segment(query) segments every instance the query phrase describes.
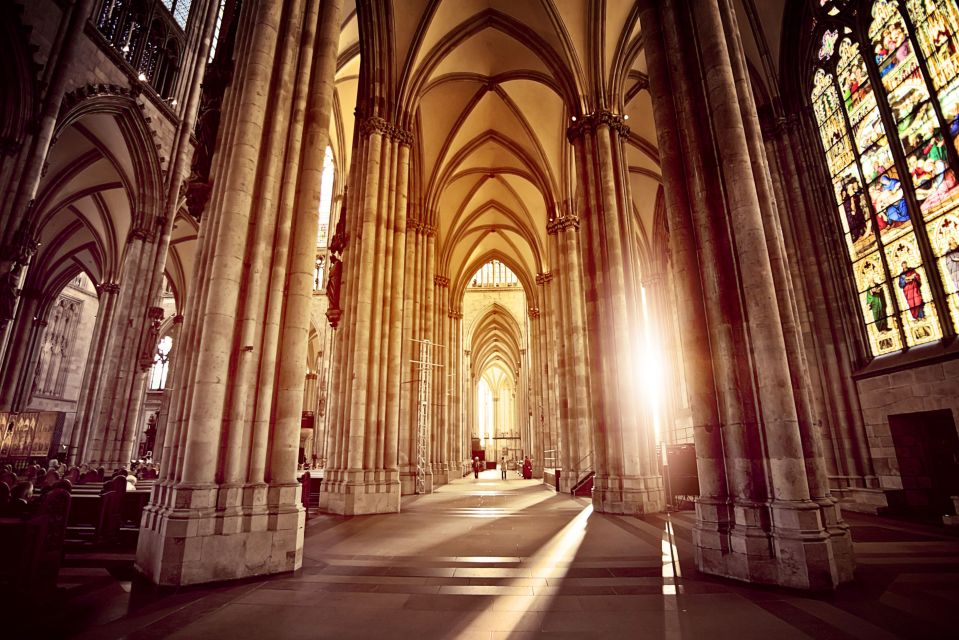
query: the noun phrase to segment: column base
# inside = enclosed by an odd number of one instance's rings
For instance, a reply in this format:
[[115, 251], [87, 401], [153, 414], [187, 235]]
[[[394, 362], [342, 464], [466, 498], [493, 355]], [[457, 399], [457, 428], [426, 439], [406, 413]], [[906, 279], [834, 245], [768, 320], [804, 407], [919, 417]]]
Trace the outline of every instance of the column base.
[[[416, 469], [413, 467], [399, 471], [399, 478], [401, 495], [416, 495]], [[432, 471], [428, 469], [425, 478], [425, 493], [432, 493], [434, 484]]]
[[[756, 503], [734, 504], [735, 523], [727, 536], [710, 522], [698, 523], [694, 533], [696, 567], [702, 572], [754, 583], [769, 584], [809, 590], [828, 590], [853, 579], [854, 561], [848, 526], [842, 522], [835, 501], [827, 499], [817, 502], [795, 502], [775, 501], [763, 509]], [[700, 508], [697, 504], [697, 522], [700, 517]], [[704, 514], [708, 512], [708, 505], [704, 505]]]
[[357, 515], [400, 512], [401, 487], [398, 470], [379, 469], [377, 470], [327, 470], [320, 495], [319, 506], [322, 511], [342, 515]]
[[139, 572], [156, 584], [166, 586], [183, 586], [295, 571], [301, 567], [306, 514], [300, 502], [300, 484], [288, 485], [179, 485], [157, 484], [149, 505], [144, 509], [138, 542], [135, 566]]
[[665, 494], [662, 476], [617, 476], [601, 475], [597, 473], [593, 481], [592, 501], [595, 512], [630, 515], [637, 515], [660, 512], [665, 509]]
[[840, 506], [843, 510], [874, 515], [882, 514], [889, 506], [888, 498], [885, 492], [880, 489], [866, 488], [848, 488], [843, 491], [843, 496], [839, 503]]
[[434, 463], [432, 466], [432, 487], [430, 493], [435, 488], [449, 483], [451, 479], [451, 475], [448, 463]]

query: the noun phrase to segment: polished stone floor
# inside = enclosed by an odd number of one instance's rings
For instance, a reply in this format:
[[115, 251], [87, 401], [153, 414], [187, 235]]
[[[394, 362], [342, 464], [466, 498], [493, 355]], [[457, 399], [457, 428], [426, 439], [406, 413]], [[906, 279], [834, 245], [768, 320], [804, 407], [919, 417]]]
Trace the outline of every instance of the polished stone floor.
[[499, 480], [499, 471], [487, 471], [477, 481], [470, 477], [446, 485], [430, 496], [404, 497], [401, 514], [355, 517], [315, 516], [308, 521], [303, 569], [295, 574], [226, 585], [159, 592], [130, 578], [129, 563], [121, 555], [71, 559], [60, 575], [62, 599], [31, 626], [37, 633], [96, 639], [198, 638], [232, 640], [282, 638], [681, 638], [789, 640], [795, 638], [957, 638], [955, 607], [959, 607], [959, 538], [940, 528], [851, 514], [858, 564], [855, 583], [828, 594], [811, 595], [783, 589], [756, 587], [700, 575], [691, 564], [691, 512], [640, 518], [595, 514], [587, 499], [559, 495], [535, 481]]

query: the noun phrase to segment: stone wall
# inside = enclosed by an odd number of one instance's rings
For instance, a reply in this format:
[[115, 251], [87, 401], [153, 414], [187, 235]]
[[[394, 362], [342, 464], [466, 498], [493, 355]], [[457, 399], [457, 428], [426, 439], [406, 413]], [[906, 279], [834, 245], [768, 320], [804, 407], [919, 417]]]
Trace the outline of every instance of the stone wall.
[[890, 416], [940, 410], [950, 411], [954, 422], [959, 418], [959, 359], [945, 361], [877, 375], [861, 379], [857, 382], [871, 457], [880, 487], [892, 499], [903, 489], [901, 464], [893, 441], [890, 425]]
[[[141, 93], [138, 101], [144, 108], [143, 112], [155, 137], [164, 170], [169, 169], [177, 118], [172, 108], [163, 101], [173, 96], [158, 96], [148, 84], [139, 82], [135, 70], [121, 58], [100, 35], [92, 18], [86, 26], [86, 37], [81, 39], [78, 54], [71, 64], [73, 70], [69, 75], [66, 87], [67, 94], [89, 85], [114, 85]], [[34, 59], [40, 66], [44, 65], [49, 56], [62, 16], [55, 3], [43, 2], [23, 2], [22, 22], [30, 26], [30, 44], [36, 47]]]

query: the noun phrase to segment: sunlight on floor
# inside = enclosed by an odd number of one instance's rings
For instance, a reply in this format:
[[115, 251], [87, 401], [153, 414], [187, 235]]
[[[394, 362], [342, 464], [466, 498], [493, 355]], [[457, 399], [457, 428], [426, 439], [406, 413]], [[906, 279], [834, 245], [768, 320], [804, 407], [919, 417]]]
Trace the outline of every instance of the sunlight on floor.
[[[593, 504], [588, 504], [538, 551], [523, 563], [523, 568], [528, 568], [534, 578], [540, 575], [547, 575], [552, 579], [561, 580], [568, 571], [571, 563], [585, 536], [589, 517], [593, 511]], [[541, 606], [534, 612], [516, 612], [512, 617], [514, 623], [524, 618], [524, 613], [531, 613], [541, 618], [546, 612], [546, 608]], [[455, 638], [473, 637], [480, 629], [474, 628], [474, 624], [468, 624]], [[506, 598], [515, 601], [516, 596], [499, 596], [487, 607], [486, 611], [496, 610], [498, 601]], [[520, 579], [507, 584], [523, 584]], [[530, 603], [537, 596], [528, 596]], [[482, 616], [478, 616], [473, 620], [482, 620]], [[540, 596], [540, 598], [550, 598], [550, 596]], [[507, 632], [515, 631], [515, 627]], [[529, 623], [528, 617], [524, 622]]]

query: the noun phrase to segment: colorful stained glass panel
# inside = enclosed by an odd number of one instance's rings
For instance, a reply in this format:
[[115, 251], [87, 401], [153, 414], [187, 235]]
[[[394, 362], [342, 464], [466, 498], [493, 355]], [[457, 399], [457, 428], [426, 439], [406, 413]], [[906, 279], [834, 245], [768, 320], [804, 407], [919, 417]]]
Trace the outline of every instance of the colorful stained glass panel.
[[862, 316], [866, 325], [871, 351], [875, 356], [900, 350], [902, 347], [890, 284], [885, 278], [885, 273], [879, 254], [874, 253], [855, 263], [854, 270], [856, 277]]
[[931, 246], [936, 257], [943, 286], [947, 295], [948, 304], [954, 323], [959, 327], [959, 217], [955, 214], [948, 214], [927, 225], [927, 231]]
[[885, 247], [886, 258], [893, 278], [893, 284], [899, 307], [907, 344], [911, 346], [934, 341], [941, 336], [932, 295], [914, 235], [910, 233]]

